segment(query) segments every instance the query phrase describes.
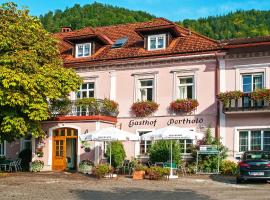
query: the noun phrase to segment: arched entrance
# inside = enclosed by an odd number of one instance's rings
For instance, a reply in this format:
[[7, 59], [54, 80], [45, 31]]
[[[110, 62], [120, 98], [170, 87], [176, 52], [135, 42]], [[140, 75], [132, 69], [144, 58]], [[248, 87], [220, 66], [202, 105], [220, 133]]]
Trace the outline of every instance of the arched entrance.
[[78, 130], [73, 128], [59, 128], [53, 130], [53, 136], [52, 134], [53, 140], [52, 163], [52, 169], [55, 170], [75, 170], [77, 165], [77, 155], [78, 135]]

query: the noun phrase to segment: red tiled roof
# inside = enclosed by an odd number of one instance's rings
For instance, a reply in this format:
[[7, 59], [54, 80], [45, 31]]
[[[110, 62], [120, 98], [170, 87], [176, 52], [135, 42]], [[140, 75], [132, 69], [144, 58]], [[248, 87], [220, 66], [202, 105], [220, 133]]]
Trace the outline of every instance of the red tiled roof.
[[238, 48], [251, 46], [266, 45], [270, 45], [270, 36], [257, 36], [259, 37], [245, 38], [238, 38], [225, 40], [221, 41], [223, 44], [224, 48]]
[[[76, 31], [53, 34], [56, 38], [60, 39], [60, 51], [63, 56], [65, 64], [68, 64], [84, 62], [92, 62], [108, 60], [128, 59], [161, 56], [167, 56], [177, 54], [191, 54], [199, 52], [201, 53], [219, 50], [221, 47], [219, 42], [196, 33], [180, 26], [172, 22], [162, 18], [158, 18], [147, 22], [134, 23], [121, 25], [90, 28], [85, 28]], [[159, 27], [174, 28], [174, 31], [177, 31], [180, 35], [175, 37], [168, 47], [164, 50], [147, 51], [144, 47], [144, 41], [140, 34], [138, 34], [137, 30], [155, 30]], [[68, 38], [76, 38], [87, 36], [97, 35], [109, 42], [90, 57], [76, 58], [69, 53], [66, 52], [72, 48], [72, 44], [67, 41]], [[124, 37], [128, 37], [128, 41], [122, 48], [111, 48], [111, 44], [118, 39]]]

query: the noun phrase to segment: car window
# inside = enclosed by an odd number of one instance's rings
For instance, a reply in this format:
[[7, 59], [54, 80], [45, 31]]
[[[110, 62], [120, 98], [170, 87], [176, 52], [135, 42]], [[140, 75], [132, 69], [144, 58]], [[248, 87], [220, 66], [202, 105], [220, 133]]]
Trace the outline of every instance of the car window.
[[270, 153], [268, 152], [248, 152], [246, 153], [245, 153], [243, 158], [245, 159], [243, 160], [257, 160], [261, 159], [268, 160], [270, 159]]

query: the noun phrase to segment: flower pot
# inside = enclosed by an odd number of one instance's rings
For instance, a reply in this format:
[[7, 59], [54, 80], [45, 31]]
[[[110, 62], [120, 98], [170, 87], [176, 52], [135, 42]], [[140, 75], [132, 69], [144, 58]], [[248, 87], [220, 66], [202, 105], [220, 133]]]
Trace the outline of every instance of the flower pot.
[[136, 180], [140, 180], [144, 179], [145, 171], [134, 171], [133, 175], [133, 179]]

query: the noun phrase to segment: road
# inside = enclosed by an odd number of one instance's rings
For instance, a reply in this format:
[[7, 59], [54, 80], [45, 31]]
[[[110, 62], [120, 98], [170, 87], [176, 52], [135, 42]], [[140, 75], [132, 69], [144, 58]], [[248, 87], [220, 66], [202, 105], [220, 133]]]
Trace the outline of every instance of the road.
[[77, 173], [65, 173], [44, 172], [36, 174], [30, 173], [25, 173], [9, 174], [6, 176], [0, 175], [0, 200], [24, 199], [61, 200], [63, 199], [68, 200], [78, 199], [101, 200], [105, 199], [114, 200], [138, 200], [142, 199], [147, 200], [197, 200], [216, 199], [225, 200], [229, 199], [246, 200], [250, 199], [255, 200], [266, 199], [270, 199], [270, 183], [252, 183], [236, 185], [233, 177], [213, 176], [192, 176], [180, 177], [179, 179], [167, 181], [140, 180], [136, 181], [122, 176], [117, 179], [104, 179], [100, 180]]

